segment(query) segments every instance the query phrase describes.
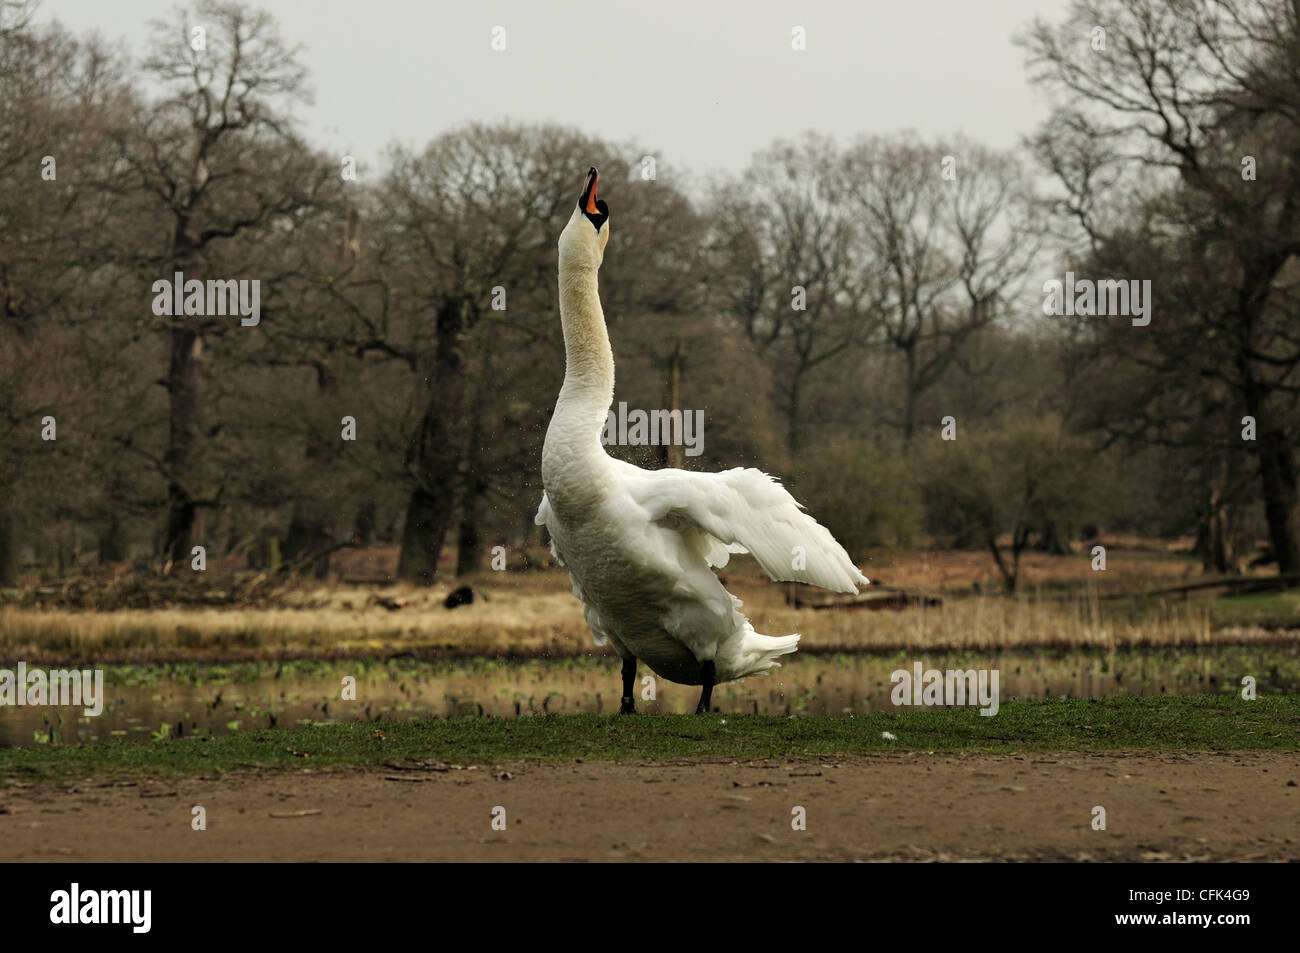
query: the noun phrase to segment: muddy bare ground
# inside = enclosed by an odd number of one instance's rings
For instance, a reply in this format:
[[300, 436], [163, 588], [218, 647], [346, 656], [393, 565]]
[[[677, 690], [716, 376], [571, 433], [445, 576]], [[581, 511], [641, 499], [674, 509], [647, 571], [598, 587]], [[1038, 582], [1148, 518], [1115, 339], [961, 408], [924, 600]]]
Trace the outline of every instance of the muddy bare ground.
[[[818, 762], [504, 764], [496, 767], [410, 766], [287, 773], [247, 773], [215, 779], [86, 781], [59, 787], [0, 786], [0, 861], [285, 861], [938, 860], [1198, 860], [1294, 861], [1300, 853], [1300, 752], [1000, 755], [996, 756], [892, 753]], [[207, 831], [191, 830], [193, 806], [206, 808]], [[1093, 806], [1106, 808], [1107, 831], [1091, 830]], [[807, 811], [807, 831], [791, 830], [793, 807]], [[507, 830], [492, 830], [492, 811], [500, 805], [506, 812]]]

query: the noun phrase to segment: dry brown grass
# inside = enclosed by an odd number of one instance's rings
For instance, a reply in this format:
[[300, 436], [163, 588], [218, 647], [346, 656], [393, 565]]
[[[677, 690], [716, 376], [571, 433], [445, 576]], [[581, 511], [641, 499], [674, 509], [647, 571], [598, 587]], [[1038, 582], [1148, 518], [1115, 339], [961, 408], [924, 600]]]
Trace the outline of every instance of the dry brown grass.
[[[1094, 586], [1101, 591], [1136, 591], [1193, 581], [1200, 577], [1200, 568], [1195, 562], [1175, 555], [1170, 548], [1137, 548], [1132, 540], [1116, 541], [1106, 540], [1108, 570], [1104, 573], [1094, 572], [1087, 552], [1069, 556], [1058, 556], [1037, 552], [1022, 553], [1018, 586], [1023, 592], [1042, 587], [1071, 587]], [[863, 570], [873, 582], [900, 588], [939, 592], [977, 588], [984, 591], [998, 591], [1004, 586], [990, 553], [982, 551], [955, 551], [945, 550], [884, 554], [871, 561]], [[1011, 562], [1009, 552], [1003, 557]]]
[[[377, 590], [323, 589], [299, 592], [283, 608], [174, 608], [104, 612], [45, 609], [0, 608], [0, 655], [11, 658], [58, 656], [133, 658], [192, 658], [255, 655], [387, 654], [404, 651], [439, 649], [450, 654], [574, 652], [586, 626], [576, 602], [557, 574], [544, 586], [508, 582], [486, 587], [489, 599], [448, 611], [442, 604], [450, 586], [421, 589], [396, 585]], [[392, 612], [373, 601], [371, 595], [408, 601], [406, 607]]]
[[[302, 589], [290, 594], [283, 608], [221, 608], [94, 611], [0, 608], [0, 657], [33, 661], [76, 658], [100, 661], [363, 655], [572, 655], [593, 651], [590, 634], [563, 570], [487, 573], [472, 581], [488, 597], [450, 611], [441, 604], [452, 585], [421, 589], [396, 585], [379, 589], [334, 586]], [[1052, 600], [1036, 593], [1038, 587], [1097, 582], [1085, 558], [1026, 556], [1024, 596], [947, 598], [942, 608], [887, 611], [790, 609], [785, 602], [785, 587], [767, 581], [750, 559], [739, 560], [724, 571], [727, 586], [743, 601], [757, 631], [775, 635], [800, 632], [805, 651], [873, 651], [1058, 647], [1188, 646], [1221, 642], [1265, 642], [1277, 637], [1263, 629], [1212, 630], [1203, 602], [1153, 601], [1139, 609], [1098, 599], [1094, 587], [1081, 588], [1075, 597]], [[989, 557], [974, 553], [919, 553], [867, 565], [868, 574], [891, 584], [940, 592], [995, 578]], [[1135, 590], [1176, 582], [1187, 572], [1184, 561], [1119, 559], [1112, 559], [1107, 581]], [[392, 612], [374, 602], [376, 597], [407, 599], [406, 607]]]

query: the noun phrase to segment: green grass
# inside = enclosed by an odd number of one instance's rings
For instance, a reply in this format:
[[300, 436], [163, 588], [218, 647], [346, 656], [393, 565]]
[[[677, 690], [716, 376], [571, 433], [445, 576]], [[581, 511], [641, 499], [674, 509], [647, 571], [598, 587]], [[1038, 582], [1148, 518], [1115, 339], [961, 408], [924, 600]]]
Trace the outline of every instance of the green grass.
[[1217, 627], [1233, 625], [1256, 625], [1268, 628], [1300, 628], [1300, 590], [1288, 590], [1280, 592], [1269, 592], [1219, 598], [1209, 603], [1212, 624]]
[[981, 716], [976, 709], [914, 710], [835, 719], [729, 715], [679, 716], [556, 715], [506, 719], [458, 719], [309, 726], [189, 739], [0, 749], [0, 779], [51, 781], [108, 773], [187, 776], [251, 769], [288, 769], [357, 766], [430, 759], [461, 764], [582, 758], [586, 760], [822, 758], [886, 750], [1000, 752], [1146, 749], [1185, 750], [1300, 749], [1300, 695], [1266, 696], [1247, 702], [1235, 695], [1122, 697], [1006, 703], [996, 717]]

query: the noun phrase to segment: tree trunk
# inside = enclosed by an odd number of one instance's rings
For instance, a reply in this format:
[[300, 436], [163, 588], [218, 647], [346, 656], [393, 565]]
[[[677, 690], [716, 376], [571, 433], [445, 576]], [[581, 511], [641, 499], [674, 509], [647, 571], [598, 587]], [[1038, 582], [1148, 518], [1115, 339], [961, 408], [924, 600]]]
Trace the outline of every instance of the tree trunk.
[[1220, 574], [1240, 574], [1241, 562], [1237, 541], [1237, 528], [1231, 504], [1223, 498], [1221, 490], [1217, 486], [1210, 489], [1206, 506], [1200, 519], [1194, 550], [1200, 558], [1203, 570]]
[[457, 538], [457, 576], [468, 575], [480, 570], [483, 551], [481, 534], [479, 529], [478, 494], [477, 487], [472, 485], [472, 481], [468, 481], [461, 505], [461, 515]]
[[[680, 410], [680, 401], [679, 397], [682, 351], [682, 341], [680, 335], [676, 341], [674, 350], [669, 360], [667, 396], [667, 408], [670, 413]], [[684, 454], [685, 446], [670, 441], [660, 446], [661, 462], [667, 468], [680, 469], [684, 468]]]
[[483, 543], [480, 525], [481, 515], [481, 500], [488, 487], [483, 470], [482, 436], [484, 410], [489, 382], [493, 380], [492, 365], [492, 351], [490, 347], [477, 349], [476, 367], [472, 375], [476, 385], [466, 382], [466, 403], [468, 407], [468, 433], [464, 446], [460, 507], [460, 519], [457, 535], [457, 576], [470, 575], [482, 569]]
[[1022, 554], [1028, 543], [1030, 535], [1030, 527], [1026, 524], [1017, 524], [1012, 530], [1012, 566], [1008, 567], [997, 544], [994, 532], [990, 531], [987, 537], [987, 541], [997, 566], [1004, 580], [1008, 593], [1014, 594], [1017, 589], [1020, 562]]
[[119, 516], [115, 513], [110, 517], [108, 525], [103, 528], [98, 541], [98, 558], [101, 565], [124, 562], [127, 558], [127, 538]]
[[456, 576], [462, 576], [471, 574], [481, 569], [482, 541], [479, 524], [480, 518], [480, 499], [485, 488], [480, 477], [480, 444], [481, 435], [479, 403], [476, 399], [470, 435], [466, 446], [465, 463], [460, 504], [460, 519], [457, 537], [457, 559]]
[[15, 522], [11, 515], [5, 510], [0, 510], [0, 586], [12, 587], [16, 585], [19, 567], [18, 543]]
[[[335, 542], [333, 522], [329, 504], [299, 495], [294, 501], [289, 525], [284, 539], [283, 554], [285, 559], [292, 563], [314, 552], [330, 550]], [[304, 454], [308, 467], [329, 467], [338, 456], [338, 441], [324, 436], [322, 432], [313, 430], [309, 435]], [[320, 402], [327, 405], [333, 402], [337, 392], [336, 381], [325, 363], [317, 364], [317, 397]], [[327, 579], [329, 574], [330, 554], [326, 552], [311, 564], [317, 579]]]
[[[304, 515], [300, 504], [295, 506], [284, 540], [282, 550], [283, 558], [291, 563], [311, 554], [325, 550], [332, 546], [334, 540], [328, 526], [314, 516]], [[316, 578], [323, 579], [328, 577], [330, 557], [326, 554], [315, 560], [313, 566]]]
[[437, 317], [437, 350], [427, 406], [419, 427], [408, 448], [407, 463], [415, 482], [408, 505], [397, 572], [400, 579], [419, 585], [431, 585], [435, 578], [438, 562], [454, 512], [463, 442], [460, 434], [464, 409], [466, 387], [465, 360], [463, 336], [467, 305], [458, 300], [440, 305]]
[[797, 455], [800, 447], [799, 412], [802, 370], [796, 367], [792, 375], [786, 411], [788, 420], [787, 444], [792, 461]]
[[1294, 453], [1277, 428], [1261, 422], [1256, 441], [1264, 503], [1272, 553], [1277, 562], [1279, 575], [1292, 575], [1300, 573], [1300, 536], [1297, 531], [1297, 483]]
[[361, 545], [369, 545], [375, 540], [377, 533], [377, 504], [372, 500], [368, 500], [359, 507], [354, 522], [353, 541]]
[[1002, 576], [1008, 592], [1014, 594], [1016, 587], [1016, 574], [1007, 567], [997, 544], [995, 536], [989, 535], [987, 542], [999, 571]]
[[1055, 555], [1069, 555], [1071, 551], [1067, 541], [1068, 534], [1062, 533], [1060, 524], [1055, 520], [1049, 519], [1043, 524], [1039, 547], [1042, 551]]
[[905, 401], [903, 427], [903, 434], [904, 452], [909, 451], [916, 431], [919, 392], [916, 380], [916, 363], [915, 344], [905, 347], [906, 372], [905, 389]]
[[1277, 562], [1280, 576], [1300, 574], [1300, 534], [1297, 527], [1297, 476], [1293, 449], [1268, 406], [1267, 389], [1255, 376], [1248, 351], [1253, 314], [1251, 309], [1245, 307], [1242, 314], [1241, 349], [1237, 357], [1240, 381], [1246, 412], [1254, 418], [1257, 430], [1255, 447], [1272, 553]]
[[399, 578], [417, 585], [429, 586], [433, 584], [441, 551], [450, 519], [452, 494], [448, 491], [432, 494], [417, 486], [412, 492], [403, 529], [397, 572]]
[[196, 509], [191, 489], [199, 480], [198, 415], [198, 375], [197, 360], [202, 341], [195, 331], [185, 328], [174, 328], [170, 333], [170, 359], [167, 383], [170, 398], [168, 443], [164, 458], [168, 476], [168, 505], [162, 550], [164, 558], [175, 567], [188, 564]]

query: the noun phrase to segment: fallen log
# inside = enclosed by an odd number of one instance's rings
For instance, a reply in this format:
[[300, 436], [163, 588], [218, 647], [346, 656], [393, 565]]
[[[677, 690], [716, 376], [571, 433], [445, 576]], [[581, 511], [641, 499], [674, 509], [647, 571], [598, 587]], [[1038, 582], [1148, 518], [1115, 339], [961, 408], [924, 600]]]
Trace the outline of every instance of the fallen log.
[[899, 611], [910, 608], [942, 607], [944, 601], [936, 596], [899, 589], [873, 586], [866, 592], [855, 594], [830, 594], [798, 589], [790, 585], [786, 591], [786, 603], [795, 609], [809, 608], [816, 610], [837, 609], [878, 611], [886, 610]]

